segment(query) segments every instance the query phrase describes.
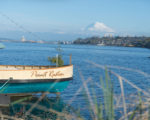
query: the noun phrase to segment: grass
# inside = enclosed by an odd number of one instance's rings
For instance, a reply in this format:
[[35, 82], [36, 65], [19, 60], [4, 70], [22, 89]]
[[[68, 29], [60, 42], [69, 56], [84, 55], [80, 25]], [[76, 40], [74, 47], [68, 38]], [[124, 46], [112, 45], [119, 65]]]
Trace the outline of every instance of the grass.
[[[93, 81], [91, 77], [86, 80], [82, 74], [82, 72], [78, 69], [82, 83], [82, 84], [74, 94], [74, 95], [67, 103], [67, 104], [62, 102], [60, 98], [55, 97], [50, 99], [46, 96], [48, 94], [44, 92], [43, 96], [35, 97], [31, 97], [31, 96], [15, 99], [11, 104], [9, 108], [1, 108], [0, 111], [0, 118], [3, 119], [19, 120], [23, 119], [28, 119], [39, 120], [43, 119], [48, 120], [83, 120], [89, 119], [94, 120], [150, 120], [150, 95], [148, 91], [144, 90], [137, 86], [127, 79], [113, 71], [109, 69], [110, 67], [119, 69], [119, 67], [113, 66], [109, 66], [108, 68], [104, 66], [88, 61], [91, 64], [96, 67], [105, 71], [105, 76], [104, 78], [100, 77], [100, 79], [98, 83]], [[84, 93], [84, 97], [87, 104], [88, 111], [90, 117], [88, 119], [86, 116], [82, 114], [83, 112], [81, 108], [77, 109], [76, 107], [76, 109], [70, 106], [72, 103], [80, 93]], [[129, 85], [134, 88], [137, 92], [139, 94], [129, 96], [127, 97], [125, 94], [126, 89], [125, 91], [124, 85], [125, 83]], [[114, 91], [114, 85], [112, 80], [110, 74], [114, 75], [117, 79], [120, 86], [118, 90], [120, 90], [120, 94], [116, 95]], [[91, 83], [101, 89], [102, 95], [102, 99], [98, 99], [97, 96], [96, 91], [93, 86], [92, 92], [89, 88], [89, 83]], [[147, 74], [138, 70], [135, 70], [121, 67], [121, 69], [124, 69], [129, 71], [136, 72], [139, 74], [149, 77], [150, 75]], [[6, 85], [4, 89], [8, 89]], [[132, 102], [127, 102], [130, 101]]]
[[[102, 69], [106, 70], [105, 75], [105, 80], [101, 79], [101, 86], [98, 87], [102, 88], [102, 89], [104, 96], [103, 105], [104, 107], [99, 106], [97, 107], [104, 108], [100, 110], [104, 112], [99, 114], [102, 115], [103, 113], [103, 116], [99, 117], [103, 120], [112, 120], [116, 119], [131, 120], [148, 120], [150, 115], [149, 108], [150, 103], [149, 102], [150, 94], [146, 91], [140, 88], [125, 78], [121, 76], [113, 71], [109, 70], [109, 71], [104, 67], [106, 66], [102, 66], [89, 61], [88, 62], [97, 67]], [[115, 97], [113, 90], [113, 86], [108, 73], [110, 73], [114, 75], [118, 78], [119, 84], [120, 82], [121, 95], [120, 95], [122, 100], [121, 104], [122, 110], [123, 108], [123, 113], [121, 117], [119, 119], [118, 117], [114, 115], [114, 111], [117, 111], [118, 108], [117, 107], [114, 103]], [[126, 103], [125, 92], [124, 85], [122, 84], [126, 82], [131, 86], [136, 89], [138, 93], [142, 93], [143, 96], [139, 95], [136, 96], [139, 96], [139, 99], [136, 99], [137, 104], [128, 104], [132, 107], [131, 109], [133, 110], [129, 111], [129, 109], [130, 109]], [[148, 76], [150, 76], [149, 75], [143, 72], [137, 71], [137, 70], [135, 71], [143, 75]], [[120, 99], [116, 99], [115, 103], [121, 102], [120, 101]], [[131, 69], [126, 69], [129, 70], [133, 70]], [[112, 107], [113, 106], [115, 107]]]

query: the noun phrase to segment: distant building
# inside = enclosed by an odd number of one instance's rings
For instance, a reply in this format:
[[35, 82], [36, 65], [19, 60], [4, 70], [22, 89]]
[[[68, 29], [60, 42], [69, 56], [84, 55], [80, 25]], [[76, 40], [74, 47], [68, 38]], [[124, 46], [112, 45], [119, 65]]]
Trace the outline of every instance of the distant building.
[[111, 37], [109, 38], [113, 37], [113, 34], [109, 33], [104, 34], [104, 37]]

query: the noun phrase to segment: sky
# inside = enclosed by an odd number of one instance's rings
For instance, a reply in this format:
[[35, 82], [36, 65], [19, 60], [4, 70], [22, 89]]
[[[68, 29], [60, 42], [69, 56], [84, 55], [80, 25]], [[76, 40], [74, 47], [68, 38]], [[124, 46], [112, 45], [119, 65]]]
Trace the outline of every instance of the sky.
[[[6, 37], [18, 39], [23, 35], [29, 39], [59, 40], [71, 40], [75, 39], [79, 37], [97, 36], [112, 35], [117, 35], [124, 36], [128, 35], [135, 36], [150, 36], [150, 23], [149, 25], [150, 17], [149, 13], [150, 11], [150, 0], [0, 0], [0, 37]], [[35, 38], [35, 36], [39, 36], [39, 38]]]

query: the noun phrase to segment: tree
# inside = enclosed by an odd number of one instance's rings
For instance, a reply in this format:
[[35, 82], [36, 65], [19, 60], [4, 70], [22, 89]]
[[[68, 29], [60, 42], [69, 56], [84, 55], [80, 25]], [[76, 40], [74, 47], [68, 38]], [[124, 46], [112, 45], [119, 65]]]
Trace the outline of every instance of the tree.
[[49, 60], [52, 64], [56, 64], [56, 67], [60, 67], [64, 65], [64, 62], [62, 58], [62, 51], [63, 51], [59, 43], [58, 44], [58, 48], [57, 46], [56, 51], [59, 53], [55, 56], [57, 57], [48, 57], [48, 62]]

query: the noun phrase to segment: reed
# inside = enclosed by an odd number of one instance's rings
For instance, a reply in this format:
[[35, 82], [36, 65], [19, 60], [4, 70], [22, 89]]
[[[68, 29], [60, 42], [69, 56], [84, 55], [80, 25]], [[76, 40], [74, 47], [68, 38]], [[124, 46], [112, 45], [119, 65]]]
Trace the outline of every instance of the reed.
[[[97, 83], [97, 86], [102, 89], [103, 97], [103, 104], [100, 104], [99, 107], [96, 101], [95, 105], [98, 106], [95, 108], [102, 108], [99, 110], [103, 112], [96, 115], [101, 117], [98, 118], [102, 118], [99, 120], [112, 120], [116, 119], [123, 120], [146, 120], [150, 119], [150, 112], [149, 108], [150, 104], [149, 99], [150, 101], [150, 96], [149, 92], [142, 89], [137, 86], [122, 76], [121, 76], [113, 71], [111, 70], [107, 70], [107, 68], [105, 66], [99, 65], [93, 62], [89, 61], [87, 61], [96, 67], [100, 68], [104, 70], [105, 70], [105, 79], [101, 79], [103, 78], [101, 76], [100, 84]], [[136, 103], [137, 104], [128, 103], [127, 105], [126, 100], [131, 98], [125, 98], [125, 91], [123, 82], [128, 84], [132, 87], [136, 89], [138, 93], [142, 93], [140, 95], [135, 95], [140, 97], [138, 98], [140, 99], [135, 99]], [[109, 73], [110, 73], [116, 76], [120, 84], [121, 94], [119, 98], [117, 100], [113, 90], [113, 84], [110, 78]], [[123, 113], [119, 119], [117, 115], [116, 116], [114, 115], [118, 108], [120, 109], [121, 108], [123, 109], [124, 115]], [[150, 75], [141, 71], [127, 68], [126, 70], [128, 70], [136, 72], [141, 74], [147, 77], [149, 77]], [[117, 105], [120, 103], [121, 103], [121, 105]], [[115, 68], [119, 68], [118, 66]], [[126, 69], [124, 68], [122, 67], [122, 69]], [[122, 101], [122, 102], [120, 101], [121, 99]], [[141, 95], [142, 94], [142, 97]], [[133, 110], [130, 110], [131, 109]]]
[[[53, 101], [50, 101], [47, 96], [47, 93], [44, 93], [42, 96], [36, 97], [36, 100], [31, 100], [32, 98], [30, 96], [16, 100], [10, 105], [11, 109], [11, 111], [7, 110], [5, 113], [4, 109], [0, 109], [0, 118], [3, 119], [21, 120], [27, 119], [40, 120], [44, 119], [47, 120], [51, 119], [58, 120], [84, 120], [88, 119], [95, 120], [150, 120], [150, 95], [148, 89], [147, 91], [139, 87], [124, 77], [111, 70], [110, 69], [110, 68], [114, 68], [119, 69], [119, 67], [117, 66], [110, 66], [108, 67], [94, 63], [90, 61], [87, 62], [91, 64], [94, 66], [104, 70], [105, 72], [105, 77], [100, 76], [100, 78], [99, 82], [93, 82], [92, 78], [91, 77], [86, 80], [83, 75], [80, 69], [78, 67], [78, 69], [82, 83], [82, 84], [77, 90], [74, 95], [68, 102], [68, 103], [63, 106], [59, 102], [60, 99], [58, 98]], [[72, 102], [76, 99], [77, 96], [82, 93], [84, 93], [84, 97], [88, 104], [87, 105], [89, 109], [89, 112], [90, 118], [85, 117], [87, 116], [82, 115], [82, 111], [80, 108], [78, 109], [71, 107]], [[125, 94], [126, 88], [125, 90], [124, 86], [125, 83], [136, 89], [138, 94], [136, 95], [130, 95], [132, 96], [127, 98]], [[120, 94], [116, 95], [114, 91], [114, 85], [112, 80], [110, 74], [114, 75], [118, 81], [118, 82], [120, 86]], [[102, 98], [100, 101], [97, 97], [96, 92], [98, 91], [96, 91], [93, 86], [92, 91], [91, 91], [88, 86], [91, 83], [100, 88], [102, 93]], [[121, 67], [121, 69], [123, 69], [136, 72], [143, 75], [147, 77], [149, 77], [150, 75], [141, 71]], [[5, 89], [7, 89], [7, 85], [0, 91], [1, 93]], [[121, 112], [118, 116], [118, 110], [121, 110]], [[133, 102], [131, 103], [127, 102], [128, 100], [132, 101]], [[22, 106], [21, 109], [18, 109], [18, 106]], [[132, 100], [133, 96], [136, 97]], [[58, 108], [59, 110], [55, 109]]]

